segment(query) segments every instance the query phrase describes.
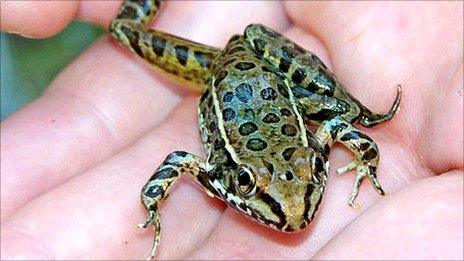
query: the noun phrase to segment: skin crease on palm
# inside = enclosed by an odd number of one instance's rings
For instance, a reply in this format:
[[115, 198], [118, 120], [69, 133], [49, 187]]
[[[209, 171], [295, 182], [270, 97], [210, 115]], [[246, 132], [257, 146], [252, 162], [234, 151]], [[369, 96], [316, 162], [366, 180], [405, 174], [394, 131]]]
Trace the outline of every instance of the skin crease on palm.
[[[331, 171], [323, 203], [313, 224], [301, 233], [288, 235], [273, 231], [252, 222], [228, 208], [222, 202], [208, 197], [187, 178], [183, 178], [173, 189], [161, 212], [163, 229], [158, 258], [181, 259], [309, 259], [462, 259], [463, 252], [463, 2], [446, 3], [380, 2], [346, 3], [270, 2], [214, 2], [174, 1], [165, 3], [164, 9], [152, 25], [158, 29], [218, 47], [224, 46], [230, 36], [243, 30], [248, 23], [260, 22], [284, 34], [318, 55], [357, 98], [367, 106], [377, 111], [386, 111], [394, 97], [396, 83], [402, 83], [404, 96], [400, 112], [392, 121], [364, 131], [379, 143], [381, 158], [378, 175], [387, 193], [386, 197], [378, 196], [367, 181], [362, 187], [359, 199], [360, 209], [349, 208], [347, 202], [354, 177], [352, 172], [337, 177], [334, 170], [350, 160], [351, 155], [339, 146], [331, 154]], [[154, 169], [168, 153], [180, 149], [203, 156], [196, 118], [196, 99], [199, 94], [177, 86], [150, 70], [147, 65], [105, 35], [81, 55], [58, 76], [44, 95], [1, 123], [1, 259], [140, 259], [147, 255], [152, 242], [152, 230], [137, 230], [135, 225], [145, 219], [145, 212], [139, 202], [139, 191]], [[57, 34], [74, 17], [106, 27], [118, 8], [119, 1], [47, 1], [41, 2], [1, 1], [1, 30], [41, 38]]]

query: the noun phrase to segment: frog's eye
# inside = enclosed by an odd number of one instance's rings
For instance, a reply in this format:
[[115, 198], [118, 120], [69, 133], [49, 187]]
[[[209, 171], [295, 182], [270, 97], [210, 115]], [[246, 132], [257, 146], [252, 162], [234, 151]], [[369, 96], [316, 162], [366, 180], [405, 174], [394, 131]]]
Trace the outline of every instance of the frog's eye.
[[253, 174], [251, 170], [247, 167], [241, 167], [238, 173], [236, 180], [236, 184], [237, 188], [242, 195], [246, 196], [250, 196], [254, 190], [253, 190], [255, 182], [255, 179]]
[[324, 171], [324, 164], [322, 159], [320, 158], [322, 157], [316, 157], [314, 160], [314, 168], [317, 172], [321, 172]]

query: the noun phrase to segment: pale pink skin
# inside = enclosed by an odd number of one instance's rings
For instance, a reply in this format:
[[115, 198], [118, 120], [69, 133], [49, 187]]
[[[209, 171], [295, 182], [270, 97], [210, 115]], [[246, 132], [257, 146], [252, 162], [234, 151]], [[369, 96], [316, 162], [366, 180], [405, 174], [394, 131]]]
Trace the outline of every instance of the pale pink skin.
[[[323, 204], [314, 223], [301, 233], [286, 235], [255, 224], [197, 188], [191, 180], [184, 178], [177, 184], [162, 208], [162, 241], [157, 258], [232, 259], [374, 259], [461, 259], [463, 255], [463, 2], [446, 3], [380, 2], [346, 3], [260, 2], [210, 2], [176, 1], [165, 4], [165, 8], [154, 24], [156, 28], [221, 48], [232, 34], [241, 32], [248, 23], [261, 22], [284, 34], [320, 56], [356, 98], [379, 113], [388, 109], [395, 96], [395, 83], [403, 84], [404, 96], [400, 112], [392, 121], [371, 129], [362, 129], [379, 144], [381, 155], [378, 177], [389, 195], [380, 197], [367, 181], [363, 184], [359, 198], [360, 209], [349, 208], [347, 202], [354, 179], [353, 173], [336, 176], [335, 169], [350, 161], [351, 155], [339, 145], [331, 155], [331, 172]], [[105, 36], [83, 53], [58, 76], [44, 95], [1, 123], [1, 255], [2, 259], [139, 259], [148, 255], [153, 236], [151, 229], [138, 231], [135, 225], [145, 219], [146, 213], [139, 202], [139, 191], [154, 169], [168, 153], [180, 149], [204, 156], [197, 126], [195, 100], [200, 94], [179, 87], [153, 72], [138, 58]], [[58, 33], [73, 17], [106, 26], [118, 8], [118, 1], [46, 2], [1, 1], [1, 30], [42, 38]]]

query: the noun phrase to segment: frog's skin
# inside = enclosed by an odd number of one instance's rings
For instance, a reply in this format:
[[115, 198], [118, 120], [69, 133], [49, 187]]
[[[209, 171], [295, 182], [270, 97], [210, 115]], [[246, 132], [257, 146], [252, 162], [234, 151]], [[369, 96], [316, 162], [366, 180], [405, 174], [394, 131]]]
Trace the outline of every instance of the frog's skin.
[[[159, 9], [160, 1], [154, 0], [124, 1], [110, 28], [111, 34], [129, 49], [177, 82], [202, 91], [198, 107], [199, 124], [202, 140], [207, 156], [206, 160], [187, 152], [177, 151], [170, 154], [161, 164], [143, 188], [141, 194], [142, 202], [148, 211], [148, 217], [142, 228], [152, 224], [155, 228], [155, 239], [150, 258], [154, 258], [160, 239], [159, 208], [174, 183], [183, 175], [190, 175], [209, 195], [223, 200], [236, 210], [251, 219], [276, 230], [289, 233], [302, 230], [310, 224], [321, 202], [328, 175], [328, 156], [334, 142], [340, 142], [354, 153], [354, 161], [338, 170], [339, 174], [356, 168], [355, 182], [348, 204], [353, 205], [363, 178], [368, 177], [379, 194], [385, 194], [376, 177], [379, 153], [375, 142], [352, 125], [356, 123], [368, 127], [390, 120], [399, 107], [401, 90], [399, 86], [396, 99], [390, 111], [384, 114], [373, 113], [348, 93], [344, 87], [317, 57], [281, 35], [260, 24], [252, 24], [245, 28], [244, 35], [234, 35], [223, 50], [207, 46], [154, 30], [147, 29], [146, 25]], [[318, 129], [312, 132], [307, 126], [309, 122]]]

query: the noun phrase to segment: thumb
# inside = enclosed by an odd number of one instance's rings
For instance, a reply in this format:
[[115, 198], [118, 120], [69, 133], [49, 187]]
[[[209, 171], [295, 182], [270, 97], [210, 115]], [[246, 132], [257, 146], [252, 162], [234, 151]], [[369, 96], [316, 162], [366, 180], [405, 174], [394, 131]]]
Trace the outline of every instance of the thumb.
[[0, 18], [1, 16], [0, 31], [5, 32], [14, 33], [33, 38], [44, 38], [52, 36], [60, 32], [73, 19], [77, 12], [79, 7], [79, 1], [2, 1], [0, 4]]

